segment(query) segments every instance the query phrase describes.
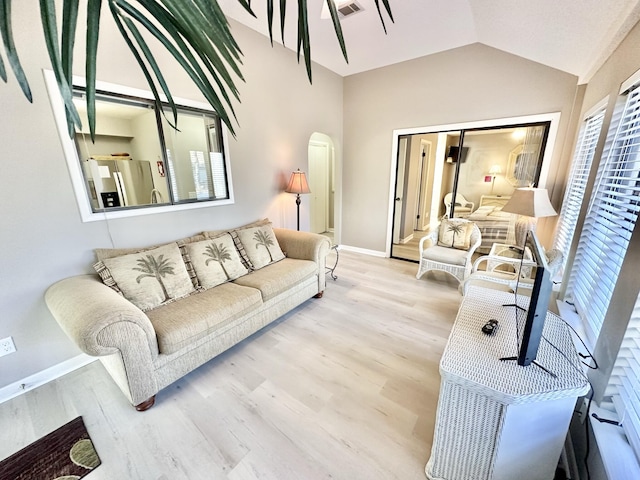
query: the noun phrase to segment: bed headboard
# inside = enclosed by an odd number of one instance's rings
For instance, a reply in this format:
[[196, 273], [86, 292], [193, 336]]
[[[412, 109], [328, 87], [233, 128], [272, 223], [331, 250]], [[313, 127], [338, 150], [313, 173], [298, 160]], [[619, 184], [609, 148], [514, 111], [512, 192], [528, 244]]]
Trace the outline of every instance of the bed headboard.
[[512, 197], [501, 195], [503, 196], [495, 195], [482, 195], [480, 201], [480, 207], [485, 206], [503, 207], [508, 201]]

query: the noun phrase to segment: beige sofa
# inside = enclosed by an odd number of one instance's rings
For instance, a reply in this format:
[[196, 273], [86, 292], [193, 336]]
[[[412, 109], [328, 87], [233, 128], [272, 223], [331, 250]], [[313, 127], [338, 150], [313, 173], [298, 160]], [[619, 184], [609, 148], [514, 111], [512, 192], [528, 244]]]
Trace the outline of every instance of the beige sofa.
[[51, 286], [46, 293], [45, 299], [49, 309], [68, 336], [88, 355], [99, 357], [107, 370], [132, 404], [140, 411], [150, 408], [154, 403], [156, 393], [217, 355], [233, 346], [312, 297], [321, 297], [325, 287], [325, 259], [330, 247], [329, 239], [321, 235], [282, 229], [272, 229], [286, 258], [236, 279], [144, 312], [120, 294], [104, 284], [98, 275], [83, 275], [64, 279]]

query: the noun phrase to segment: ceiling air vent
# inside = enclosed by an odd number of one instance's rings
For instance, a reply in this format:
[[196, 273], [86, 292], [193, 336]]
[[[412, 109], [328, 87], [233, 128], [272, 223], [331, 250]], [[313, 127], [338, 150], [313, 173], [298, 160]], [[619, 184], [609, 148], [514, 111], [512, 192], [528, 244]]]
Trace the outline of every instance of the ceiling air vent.
[[351, 1], [341, 5], [339, 4], [337, 9], [341, 18], [345, 18], [352, 15], [357, 13], [363, 11], [363, 8], [356, 1]]

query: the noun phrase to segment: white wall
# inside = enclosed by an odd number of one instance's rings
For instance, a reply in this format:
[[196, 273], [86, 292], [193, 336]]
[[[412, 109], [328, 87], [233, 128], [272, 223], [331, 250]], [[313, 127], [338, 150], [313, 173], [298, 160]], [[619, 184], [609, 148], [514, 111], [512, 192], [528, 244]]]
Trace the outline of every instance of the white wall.
[[[342, 78], [315, 65], [313, 86], [309, 85], [303, 66], [299, 66], [293, 52], [277, 46], [272, 49], [266, 38], [236, 23], [232, 24], [233, 32], [245, 54], [243, 71], [247, 83], [238, 82], [242, 101], [236, 108], [238, 118], [237, 139], [230, 141], [231, 166], [236, 201], [234, 205], [82, 224], [42, 77], [41, 69], [49, 65], [40, 26], [38, 1], [13, 2], [16, 41], [34, 94], [34, 103], [30, 104], [24, 99], [13, 77], [5, 84], [0, 84], [0, 101], [3, 119], [0, 140], [3, 147], [0, 183], [0, 217], [2, 221], [2, 248], [0, 254], [0, 338], [13, 335], [18, 352], [0, 359], [0, 388], [79, 354], [48, 312], [43, 299], [46, 288], [60, 278], [92, 271], [93, 248], [139, 246], [172, 240], [204, 230], [236, 226], [268, 215], [276, 226], [295, 228], [295, 203], [281, 190], [282, 183], [291, 170], [305, 168], [309, 137], [315, 131], [324, 132], [332, 138], [340, 162], [342, 145]], [[103, 11], [98, 69], [98, 80], [145, 89], [145, 81], [118, 35], [106, 7]], [[158, 58], [176, 97], [205, 101], [167, 55], [160, 54]], [[308, 229], [307, 204], [303, 198], [301, 229]], [[79, 48], [75, 74], [83, 75], [81, 48]]]
[[[347, 77], [344, 83], [344, 123], [343, 220], [342, 243], [376, 251], [384, 251], [386, 246], [392, 140], [392, 130], [561, 111], [561, 117], [557, 142], [549, 175], [549, 186], [553, 186], [559, 168], [564, 169], [563, 141], [567, 130], [576, 90], [577, 77], [480, 44], [475, 44]], [[545, 223], [542, 218], [539, 225], [540, 232], [545, 232]], [[552, 200], [557, 208], [561, 199], [552, 195]]]

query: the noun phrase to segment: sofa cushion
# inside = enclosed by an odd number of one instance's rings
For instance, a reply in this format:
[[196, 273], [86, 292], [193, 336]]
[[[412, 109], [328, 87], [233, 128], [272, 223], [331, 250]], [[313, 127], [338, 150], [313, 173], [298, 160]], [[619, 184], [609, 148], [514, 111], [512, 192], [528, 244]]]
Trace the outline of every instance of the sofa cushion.
[[192, 264], [198, 280], [198, 284], [204, 289], [208, 289], [237, 278], [248, 273], [248, 269], [243, 264], [230, 234], [226, 233], [215, 238], [198, 242], [189, 243], [185, 245], [191, 264]]
[[188, 295], [195, 291], [194, 287], [182, 257], [182, 253], [176, 243], [166, 245], [130, 254], [105, 259], [101, 262], [96, 263], [94, 267], [105, 283], [110, 286], [114, 284], [123, 295], [142, 310], [146, 311]]
[[317, 263], [312, 261], [284, 258], [283, 260], [246, 275], [235, 280], [233, 283], [258, 289], [261, 292], [263, 301], [266, 301], [289, 289], [293, 286], [315, 275], [318, 269]]
[[271, 223], [268, 224], [235, 230], [251, 263], [252, 268], [256, 270], [283, 259], [285, 256], [281, 249], [275, 236], [273, 230]]
[[148, 316], [155, 330], [158, 342], [159, 352], [163, 354], [171, 354], [216, 330], [224, 331], [224, 326], [262, 305], [261, 295], [258, 290], [231, 283], [224, 283], [214, 288], [192, 295], [177, 302], [165, 305], [148, 312]]

